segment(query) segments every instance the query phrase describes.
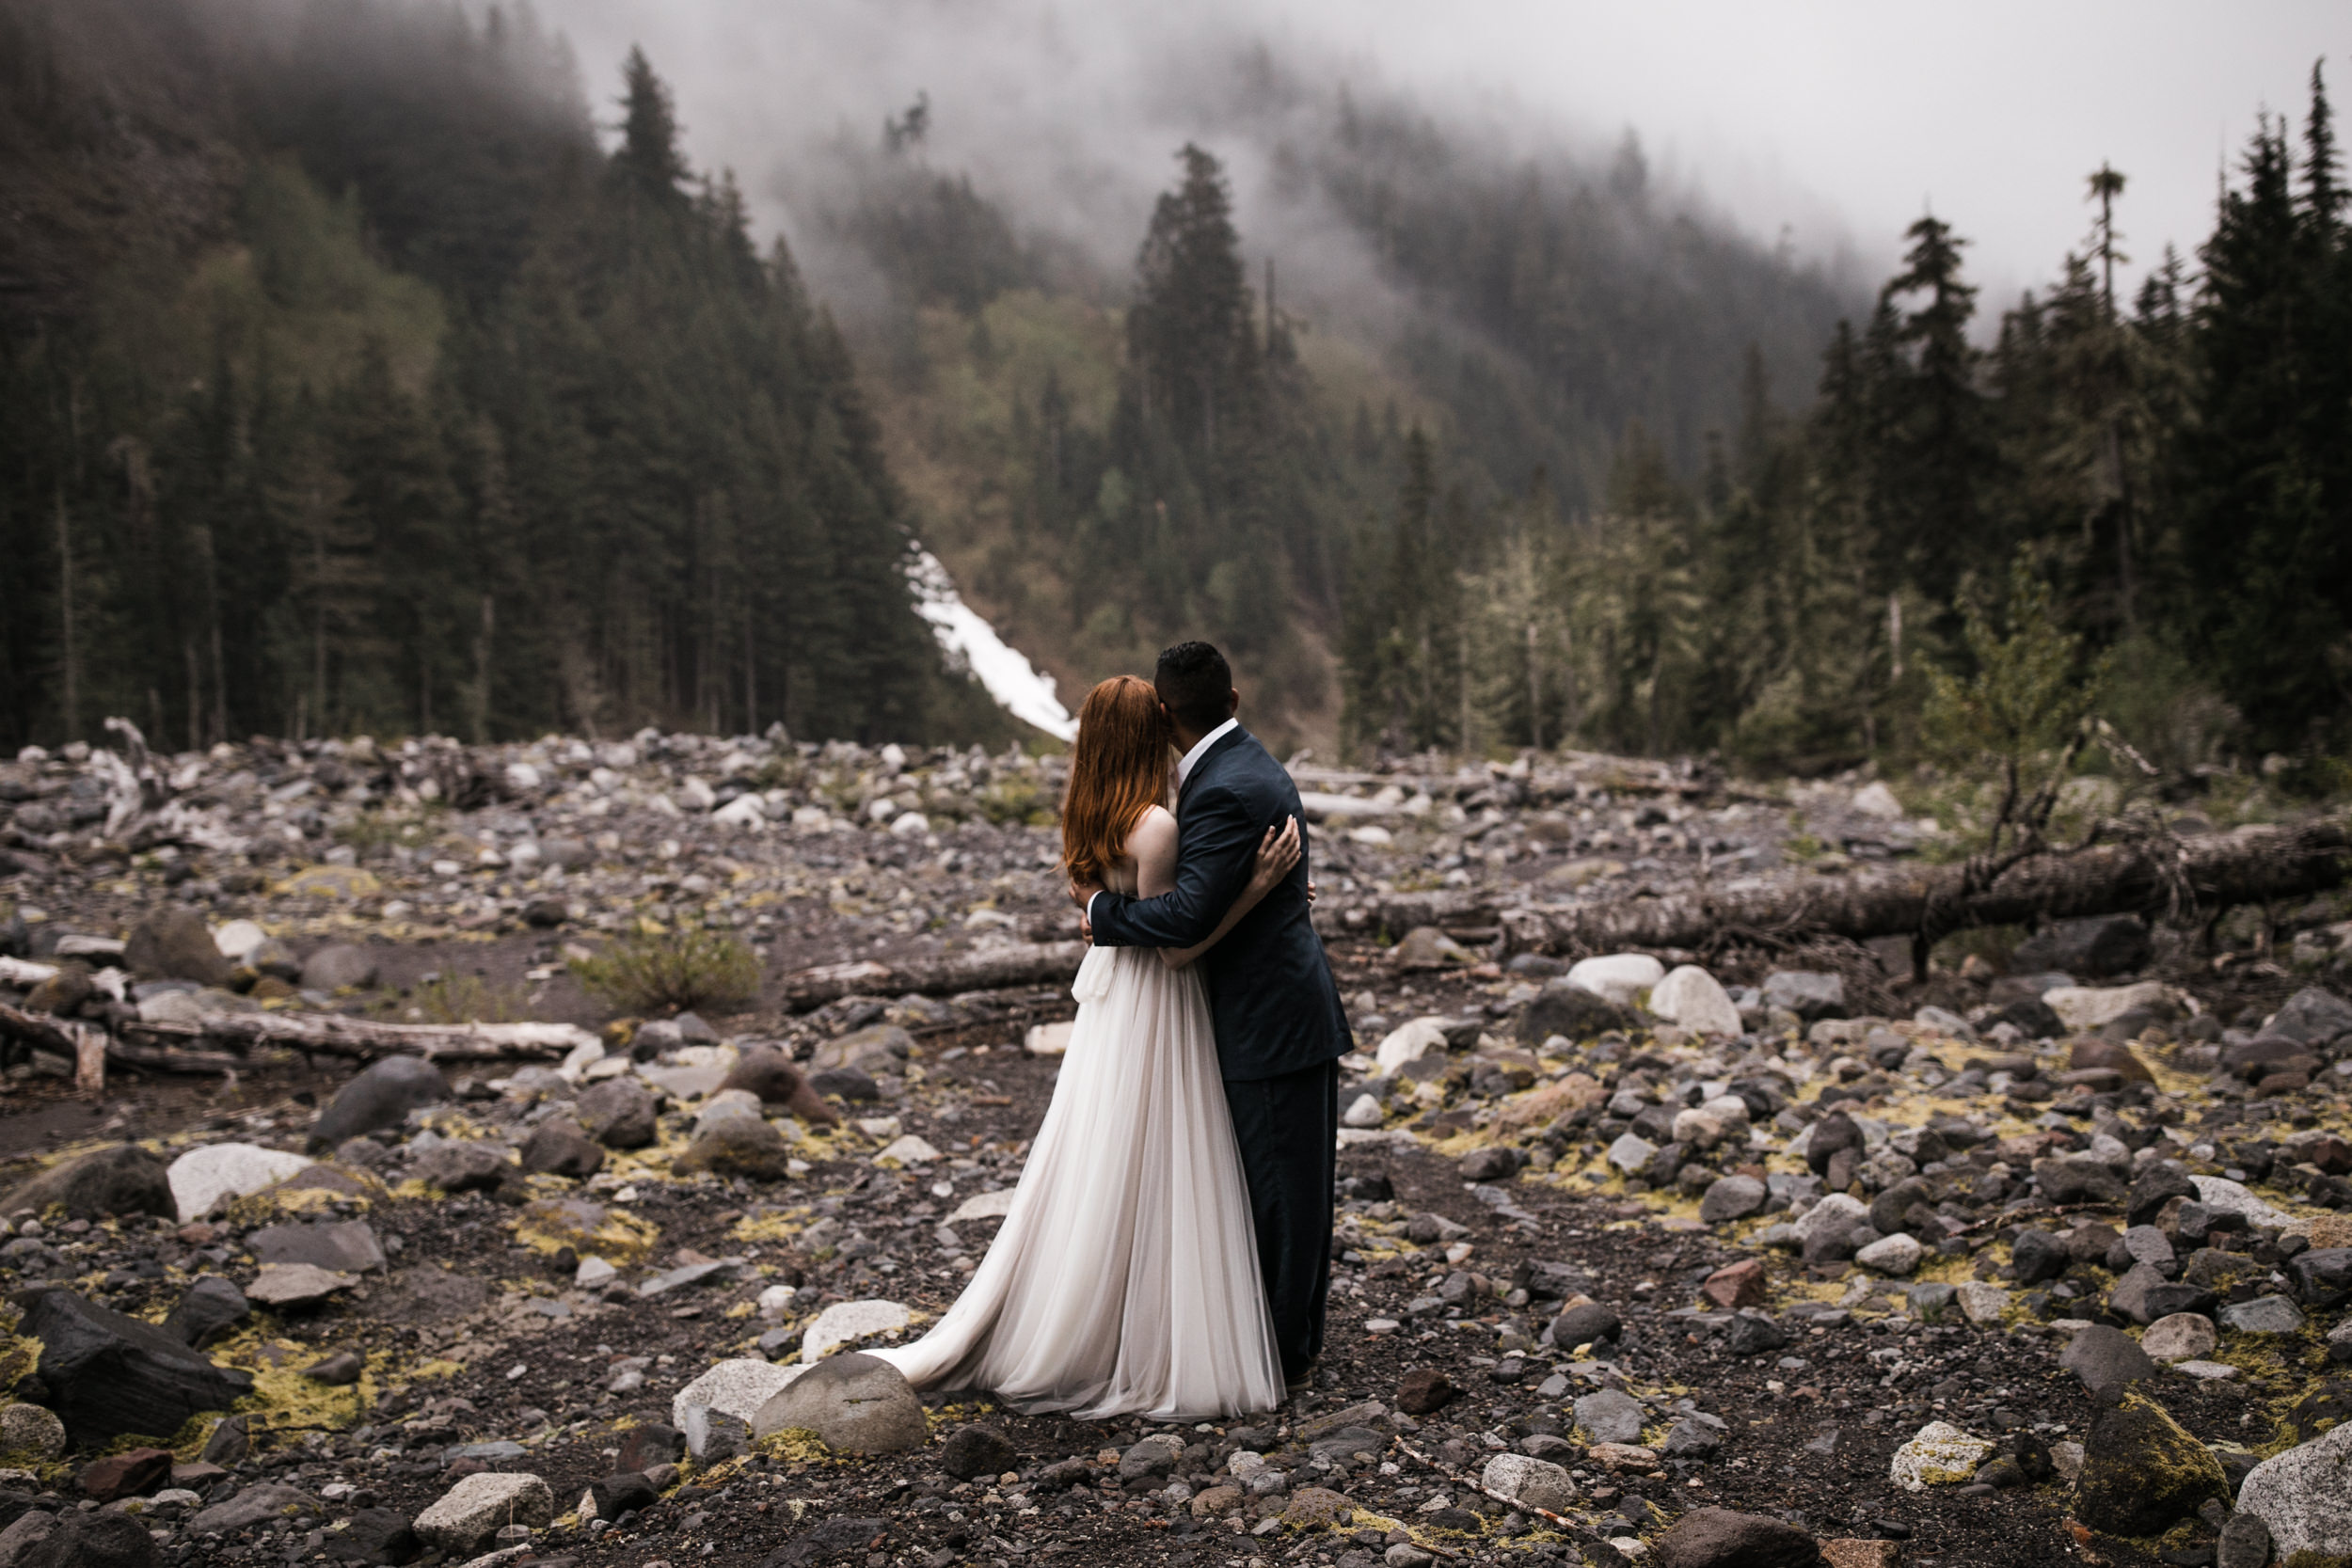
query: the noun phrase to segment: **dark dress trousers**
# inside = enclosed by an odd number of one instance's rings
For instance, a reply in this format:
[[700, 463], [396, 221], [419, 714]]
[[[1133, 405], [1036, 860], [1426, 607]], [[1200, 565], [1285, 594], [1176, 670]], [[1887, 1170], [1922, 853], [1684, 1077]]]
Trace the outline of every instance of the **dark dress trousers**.
[[1210, 1004], [1219, 1062], [1246, 1177], [1276, 1342], [1287, 1378], [1298, 1378], [1321, 1354], [1329, 1273], [1340, 1058], [1353, 1044], [1321, 940], [1311, 927], [1305, 818], [1293, 780], [1255, 738], [1237, 727], [1213, 745], [1187, 775], [1179, 798], [1180, 846], [1175, 889], [1154, 898], [1136, 898], [1105, 891], [1091, 900], [1093, 941], [1102, 945], [1181, 948], [1204, 941], [1247, 886], [1263, 832], [1289, 816], [1300, 819], [1301, 863], [1199, 961]]

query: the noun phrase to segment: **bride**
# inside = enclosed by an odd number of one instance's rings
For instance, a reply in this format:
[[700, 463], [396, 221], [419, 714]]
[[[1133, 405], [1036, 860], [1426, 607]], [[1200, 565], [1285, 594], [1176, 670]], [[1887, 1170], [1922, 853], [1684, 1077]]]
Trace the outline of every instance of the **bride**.
[[[915, 1387], [984, 1390], [1019, 1410], [1185, 1419], [1273, 1410], [1285, 1393], [1262, 1284], [1248, 1198], [1222, 1085], [1203, 984], [1190, 966], [1295, 866], [1301, 853], [1295, 820], [1265, 833], [1248, 886], [1207, 940], [1190, 950], [1091, 947], [1072, 990], [1080, 1006], [1051, 1103], [999, 1233], [963, 1293], [930, 1333], [912, 1345], [869, 1352], [894, 1363]], [[1152, 684], [1123, 675], [1097, 685], [1083, 703], [1063, 819], [1064, 865], [1074, 875], [1150, 898], [1175, 885], [1177, 821], [1167, 808], [1171, 732]]]

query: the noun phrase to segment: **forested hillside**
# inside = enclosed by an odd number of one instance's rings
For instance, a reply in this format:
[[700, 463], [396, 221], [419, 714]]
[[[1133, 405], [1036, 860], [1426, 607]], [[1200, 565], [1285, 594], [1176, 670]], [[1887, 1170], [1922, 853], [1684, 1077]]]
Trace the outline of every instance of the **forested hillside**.
[[[1959, 227], [1923, 217], [1873, 302], [1652, 193], [1633, 142], [1604, 165], [1506, 154], [1413, 108], [1283, 72], [1249, 55], [1213, 99], [1222, 140], [1185, 150], [1128, 276], [1109, 276], [926, 153], [927, 104], [890, 118], [879, 138], [835, 149], [854, 196], [819, 203], [819, 217], [889, 279], [889, 303], [855, 337], [875, 375], [888, 447], [958, 576], [1023, 644], [1077, 680], [1143, 664], [1159, 641], [1194, 630], [1232, 642], [1253, 670], [1260, 720], [1285, 742], [1333, 736], [1349, 753], [1571, 743], [1654, 754], [1716, 752], [1742, 768], [1807, 769], [1923, 760], [1938, 744], [1921, 723], [1941, 681], [1974, 673], [1966, 626], [2003, 635], [2016, 591], [2045, 604], [2098, 722], [2161, 769], [2319, 756], [2343, 744], [2352, 705], [2352, 412], [2343, 187], [2322, 79], [2298, 131], [2270, 120], [2241, 161], [2198, 258], [2167, 255], [2132, 297], [2113, 297], [2125, 175], [2088, 174], [2083, 246], [1984, 335]], [[1262, 160], [1285, 201], [1362, 247], [1390, 293], [1375, 307], [1275, 270], [1309, 219], [1266, 237], [1237, 233], [1217, 151]], [[1169, 378], [1165, 320], [1211, 356]], [[1210, 409], [1249, 409], [1228, 450], [1216, 447]], [[1218, 267], [1169, 270], [1165, 259], [1206, 249]], [[1254, 293], [1239, 257], [1266, 259]]]
[[[1025, 647], [1078, 683], [1147, 663], [1168, 640], [1200, 633], [1232, 644], [1248, 668], [1258, 718], [1286, 744], [1338, 736], [1337, 652], [1366, 525], [1394, 511], [1413, 427], [1429, 435], [1444, 529], [1467, 548], [1500, 532], [1501, 507], [1538, 477], [1565, 513], [1601, 505], [1613, 452], [1629, 421], [1645, 421], [1683, 472], [1703, 462], [1708, 432], [1737, 420], [1742, 363], [1755, 356], [1788, 379], [1806, 374], [1847, 298], [1836, 284], [1653, 190], [1632, 142], [1604, 161], [1511, 152], [1470, 129], [1440, 126], [1414, 103], [1280, 67], [1258, 49], [1193, 87], [1218, 134], [1178, 150], [1131, 269], [1105, 270], [1075, 237], [1040, 226], [954, 166], [923, 101], [824, 150], [831, 178], [808, 180], [810, 215], [887, 281], [883, 300], [852, 317], [853, 339], [872, 374], [889, 449], [930, 534], [972, 595]], [[1257, 205], [1298, 212], [1277, 234], [1241, 232], [1227, 164], [1245, 154], [1274, 171]]]
[[970, 682], [947, 673], [908, 595], [905, 515], [845, 347], [783, 247], [758, 248], [732, 183], [686, 166], [667, 90], [641, 55], [619, 83], [620, 145], [603, 152], [563, 44], [504, 15], [379, 1], [303, 7], [292, 30], [257, 6], [76, 0], [0, 11], [0, 188], [16, 215], [0, 360], [0, 551], [10, 564], [10, 612], [0, 624], [0, 745], [92, 734], [102, 714], [126, 713], [175, 747], [265, 732], [500, 735], [662, 724], [885, 738], [1011, 732]]
[[[1679, 472], [1641, 426], [1627, 427], [1602, 507], [1569, 516], [1541, 486], [1494, 511], [1500, 526], [1475, 540], [1435, 515], [1426, 465], [1417, 457], [1386, 528], [1360, 561], [1345, 647], [1349, 736], [1368, 750], [1573, 740], [1655, 754], [1719, 750], [1748, 767], [1814, 768], [1932, 756], [1948, 728], [1921, 721], [2010, 632], [2047, 631], [2050, 664], [2031, 678], [2073, 690], [2113, 766], [2183, 774], [2266, 752], [2323, 784], [2352, 723], [2352, 260], [2330, 111], [2317, 71], [2301, 133], [2265, 119], [2223, 197], [2198, 271], [2169, 253], [2132, 300], [2114, 296], [2115, 226], [2129, 182], [2106, 167], [2088, 177], [2090, 236], [2053, 285], [2007, 309], [1989, 351], [1970, 341], [1978, 301], [1953, 226], [1922, 217], [1869, 316], [1828, 336], [1817, 384], [1782, 389], [1752, 361], [1738, 419], [1695, 474]], [[2020, 710], [2004, 746], [2058, 744]]]

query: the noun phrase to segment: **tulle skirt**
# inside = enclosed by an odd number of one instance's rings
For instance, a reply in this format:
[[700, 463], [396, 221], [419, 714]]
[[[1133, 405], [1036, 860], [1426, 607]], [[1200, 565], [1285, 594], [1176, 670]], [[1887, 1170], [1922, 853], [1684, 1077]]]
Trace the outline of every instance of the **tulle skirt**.
[[917, 1388], [983, 1390], [1025, 1412], [1072, 1411], [1088, 1419], [1136, 1414], [1161, 1418], [1199, 1418], [1275, 1409], [1284, 1390], [1261, 1280], [1248, 1194], [1220, 1080], [1206, 997], [1197, 973], [1168, 969], [1151, 949], [1093, 948], [1073, 988], [1080, 1006], [1051, 1103], [998, 1235], [962, 1294], [928, 1336], [910, 1345], [871, 1352], [894, 1363]]

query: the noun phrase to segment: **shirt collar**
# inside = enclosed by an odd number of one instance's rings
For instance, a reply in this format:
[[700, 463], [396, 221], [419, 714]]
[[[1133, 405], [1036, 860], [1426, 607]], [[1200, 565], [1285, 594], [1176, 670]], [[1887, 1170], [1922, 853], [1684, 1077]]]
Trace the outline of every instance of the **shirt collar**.
[[1183, 755], [1176, 767], [1177, 786], [1182, 789], [1193, 769], [1208, 750], [1228, 733], [1238, 727], [1237, 720], [1230, 718], [1206, 735]]

